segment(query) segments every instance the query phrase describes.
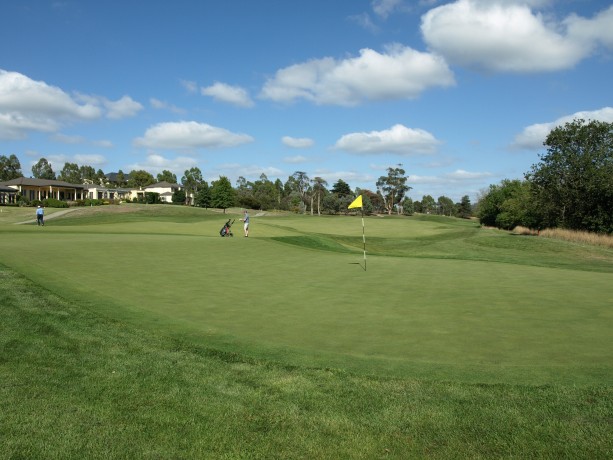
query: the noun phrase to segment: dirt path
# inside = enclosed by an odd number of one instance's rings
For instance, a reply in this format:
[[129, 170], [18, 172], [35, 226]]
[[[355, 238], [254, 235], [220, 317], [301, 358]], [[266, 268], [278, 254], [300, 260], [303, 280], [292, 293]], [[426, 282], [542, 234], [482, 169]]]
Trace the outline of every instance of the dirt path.
[[[50, 219], [56, 218], [71, 212], [77, 210], [77, 208], [71, 208], [67, 209], [64, 209], [44, 216], [44, 220], [46, 221]], [[15, 223], [16, 225], [29, 224], [34, 224], [37, 222], [36, 218], [25, 221]]]

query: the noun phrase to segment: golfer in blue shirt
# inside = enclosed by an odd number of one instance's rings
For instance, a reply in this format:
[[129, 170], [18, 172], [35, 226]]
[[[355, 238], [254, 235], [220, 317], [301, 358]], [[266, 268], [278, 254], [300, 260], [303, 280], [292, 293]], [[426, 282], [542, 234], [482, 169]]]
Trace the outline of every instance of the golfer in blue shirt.
[[36, 211], [37, 223], [40, 226], [44, 226], [44, 209], [39, 205]]

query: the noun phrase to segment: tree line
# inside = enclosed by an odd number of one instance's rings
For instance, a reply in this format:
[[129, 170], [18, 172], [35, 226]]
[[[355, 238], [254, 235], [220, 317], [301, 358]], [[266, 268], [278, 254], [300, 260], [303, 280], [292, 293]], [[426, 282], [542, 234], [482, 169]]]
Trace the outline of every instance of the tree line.
[[[60, 180], [72, 183], [88, 183], [119, 187], [142, 188], [157, 182], [181, 183], [183, 188], [174, 194], [173, 203], [225, 209], [235, 206], [261, 210], [285, 210], [315, 214], [335, 214], [347, 212], [347, 207], [357, 195], [362, 194], [365, 213], [409, 214], [418, 213], [463, 217], [478, 216], [482, 225], [507, 229], [522, 226], [532, 229], [562, 228], [612, 234], [613, 230], [613, 123], [576, 119], [552, 130], [544, 142], [547, 151], [539, 156], [540, 161], [532, 166], [523, 179], [505, 180], [482, 191], [474, 207], [466, 194], [458, 204], [444, 195], [435, 200], [431, 195], [424, 195], [420, 201], [413, 201], [406, 193], [412, 188], [407, 185], [407, 177], [402, 165], [387, 168], [387, 174], [377, 179], [374, 190], [357, 188], [353, 190], [342, 178], [330, 186], [321, 176], [310, 178], [305, 171], [296, 171], [284, 182], [279, 179], [271, 181], [263, 173], [258, 180], [252, 181], [239, 177], [234, 188], [228, 178], [223, 176], [209, 184], [203, 179], [201, 171], [196, 167], [186, 170], [180, 180], [170, 171], [164, 170], [155, 177], [147, 171], [135, 170], [126, 175], [121, 171], [107, 176], [102, 170], [67, 162], [57, 176], [46, 158], [41, 158], [32, 168], [33, 177]], [[20, 164], [15, 155], [0, 156], [0, 180], [4, 181], [23, 176]]]
[[609, 234], [613, 233], [613, 123], [576, 119], [553, 129], [545, 140], [546, 151], [524, 176], [523, 180], [503, 180], [500, 184], [492, 185], [479, 197], [476, 212], [482, 224], [508, 230], [521, 226], [536, 230], [547, 228], [560, 228]]
[[[287, 210], [295, 212], [318, 214], [331, 214], [346, 213], [348, 206], [359, 193], [363, 195], [364, 212], [368, 214], [379, 213], [411, 215], [416, 212], [469, 218], [473, 208], [467, 195], [458, 203], [443, 195], [436, 200], [430, 195], [423, 196], [422, 200], [414, 201], [405, 194], [412, 188], [407, 185], [407, 175], [401, 164], [387, 168], [387, 174], [377, 180], [374, 191], [358, 188], [354, 190], [341, 178], [330, 187], [327, 181], [318, 176], [311, 178], [303, 171], [296, 171], [284, 182], [279, 179], [272, 181], [263, 173], [258, 180], [250, 181], [241, 176], [233, 187], [228, 178], [223, 176], [209, 184], [203, 177], [199, 167], [192, 167], [178, 180], [174, 173], [164, 170], [155, 177], [145, 170], [133, 170], [126, 174], [121, 169], [116, 173], [106, 174], [100, 169], [96, 170], [90, 166], [82, 166], [68, 161], [57, 175], [46, 158], [41, 158], [32, 168], [32, 178], [58, 180], [75, 184], [97, 184], [102, 186], [122, 188], [141, 188], [160, 182], [182, 185], [182, 189], [175, 192], [172, 198], [173, 203], [224, 209], [235, 206], [261, 210]], [[0, 157], [1, 174], [0, 182], [23, 176], [18, 158], [14, 155]], [[148, 200], [156, 200], [154, 196], [148, 196]]]

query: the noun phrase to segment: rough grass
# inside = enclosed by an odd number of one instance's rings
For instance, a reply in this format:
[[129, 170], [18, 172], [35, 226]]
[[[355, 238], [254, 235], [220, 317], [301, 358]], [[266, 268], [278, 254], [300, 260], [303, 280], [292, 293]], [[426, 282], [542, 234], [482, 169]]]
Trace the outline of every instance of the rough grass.
[[609, 248], [613, 248], [613, 235], [599, 234], [591, 232], [579, 231], [564, 229], [546, 229], [539, 231], [520, 226], [516, 226], [512, 231], [512, 233], [520, 235], [538, 236], [578, 243], [604, 247]]

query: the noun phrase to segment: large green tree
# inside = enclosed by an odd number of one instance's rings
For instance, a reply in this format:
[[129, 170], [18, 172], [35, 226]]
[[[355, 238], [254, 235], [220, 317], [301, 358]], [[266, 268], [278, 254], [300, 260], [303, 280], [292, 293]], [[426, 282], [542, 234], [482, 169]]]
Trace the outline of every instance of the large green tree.
[[212, 207], [223, 209], [224, 214], [227, 208], [235, 205], [235, 192], [228, 178], [222, 175], [217, 181], [213, 181], [211, 187], [211, 203]]
[[51, 165], [46, 158], [41, 158], [37, 163], [32, 166], [32, 173], [34, 178], [41, 179], [55, 180], [56, 176], [53, 170]]
[[13, 179], [18, 178], [23, 176], [20, 163], [17, 157], [13, 153], [8, 157], [1, 155], [0, 158], [0, 181], [7, 181]]
[[531, 193], [531, 183], [527, 181], [513, 180], [505, 179], [499, 184], [490, 185], [489, 189], [480, 196], [477, 207], [478, 209], [478, 216], [482, 225], [500, 228], [510, 230], [519, 225], [531, 228], [540, 228], [540, 219], [538, 216], [538, 207], [532, 198]]
[[163, 170], [162, 172], [157, 174], [157, 181], [160, 182], [167, 182], [173, 184], [177, 184], [177, 178], [175, 174], [168, 170]]
[[384, 202], [386, 211], [390, 214], [392, 213], [396, 204], [399, 204], [403, 201], [405, 194], [412, 188], [406, 185], [407, 178], [401, 164], [399, 164], [396, 168], [388, 167], [387, 170], [387, 176], [381, 176], [376, 183], [377, 189]]
[[193, 205], [194, 201], [199, 189], [203, 182], [201, 170], [197, 167], [193, 167], [188, 170], [185, 170], [184, 175], [181, 180], [181, 182], [184, 188], [186, 196], [186, 204]]
[[534, 198], [541, 209], [544, 227], [561, 227], [578, 230], [613, 233], [613, 123], [576, 119], [553, 129], [546, 138], [547, 152], [540, 156], [540, 162], [532, 166], [526, 177], [532, 183]]
[[[152, 174], [144, 170], [134, 170], [129, 173], [129, 177], [128, 184], [130, 187], [137, 188], [145, 187], [151, 185], [155, 183], [155, 179]], [[119, 180], [119, 172], [118, 174], [118, 182]]]
[[82, 179], [80, 169], [78, 165], [79, 164], [66, 162], [63, 167], [58, 176], [58, 180], [74, 184], [82, 184]]

